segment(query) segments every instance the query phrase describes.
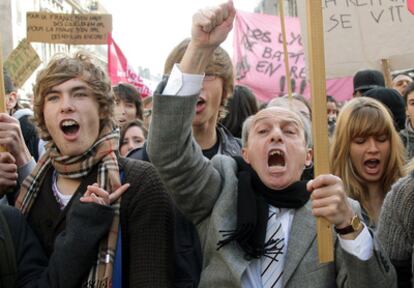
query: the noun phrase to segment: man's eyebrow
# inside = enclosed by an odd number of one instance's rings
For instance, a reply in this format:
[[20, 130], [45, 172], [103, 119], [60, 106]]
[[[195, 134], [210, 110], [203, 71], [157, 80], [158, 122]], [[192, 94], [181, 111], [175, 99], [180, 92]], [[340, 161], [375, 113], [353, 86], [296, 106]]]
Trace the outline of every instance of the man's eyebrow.
[[[293, 117], [286, 119], [282, 119], [278, 121], [283, 125], [290, 124], [294, 124], [300, 126], [301, 126], [301, 122]], [[272, 117], [263, 116], [265, 117], [262, 117], [254, 119], [252, 125], [256, 125], [260, 122], [259, 121], [267, 120]]]

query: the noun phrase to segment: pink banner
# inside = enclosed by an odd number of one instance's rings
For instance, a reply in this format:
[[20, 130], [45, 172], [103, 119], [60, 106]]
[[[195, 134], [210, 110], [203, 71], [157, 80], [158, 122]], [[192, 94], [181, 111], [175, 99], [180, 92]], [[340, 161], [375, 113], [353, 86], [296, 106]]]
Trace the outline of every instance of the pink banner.
[[133, 69], [128, 63], [126, 58], [123, 53], [119, 47], [115, 42], [109, 33], [108, 40], [108, 73], [111, 80], [112, 84], [117, 84], [121, 82], [133, 84], [137, 88], [140, 93], [142, 98], [144, 98], [152, 94], [151, 93], [150, 89], [144, 84], [143, 80]]
[[[343, 102], [347, 100], [350, 100], [353, 96], [353, 77], [342, 77], [344, 78], [328, 79], [326, 82], [326, 87], [327, 95], [329, 95], [333, 97], [338, 101]], [[310, 85], [307, 85], [303, 94], [307, 99], [310, 99]]]
[[[283, 41], [280, 25], [280, 17], [275, 16], [237, 11], [235, 23], [234, 38], [233, 42], [234, 52], [233, 59], [235, 67], [235, 82], [249, 87], [255, 94], [259, 101], [263, 102], [267, 102], [276, 97], [287, 94], [287, 85], [284, 60]], [[300, 28], [299, 18], [289, 17], [285, 17], [287, 44], [290, 74], [293, 92], [307, 96], [309, 99], [309, 89], [307, 85], [304, 49]], [[339, 101], [343, 101], [351, 98], [353, 90], [352, 78], [347, 77], [337, 79], [327, 80], [327, 94], [331, 95]]]
[[411, 13], [414, 15], [414, 0], [407, 0], [408, 9], [410, 12]]

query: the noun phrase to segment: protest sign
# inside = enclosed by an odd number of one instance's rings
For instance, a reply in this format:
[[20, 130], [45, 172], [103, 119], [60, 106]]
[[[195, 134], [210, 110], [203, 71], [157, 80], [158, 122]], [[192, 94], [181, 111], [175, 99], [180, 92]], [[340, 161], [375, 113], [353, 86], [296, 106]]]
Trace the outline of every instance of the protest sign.
[[[247, 85], [261, 102], [267, 102], [274, 98], [288, 93], [284, 60], [282, 35], [279, 17], [268, 15], [243, 12], [238, 11], [236, 17], [234, 36], [234, 50], [233, 61], [236, 71], [235, 80], [236, 84]], [[289, 59], [292, 92], [302, 94], [309, 99], [310, 91], [307, 82], [304, 55], [304, 50], [300, 27], [299, 18], [286, 17], [286, 23], [287, 39], [286, 43]], [[353, 90], [352, 78], [336, 78], [327, 80], [327, 93], [339, 101], [343, 101], [351, 98]]]
[[20, 87], [24, 84], [26, 80], [30, 77], [40, 64], [41, 60], [35, 50], [26, 39], [23, 39], [15, 49], [14, 49], [5, 62], [4, 65], [11, 77], [15, 86]]
[[108, 14], [65, 14], [57, 13], [35, 12], [27, 12], [27, 38], [29, 42], [61, 43], [64, 44], [107, 44], [107, 36], [112, 30], [112, 16]]
[[[267, 102], [273, 98], [287, 93], [287, 88], [285, 68], [283, 52], [283, 43], [279, 17], [274, 16], [237, 11], [235, 23], [234, 40], [234, 51], [233, 60], [235, 64], [236, 74], [236, 83], [245, 85], [252, 89], [258, 99], [263, 102]], [[306, 83], [304, 53], [300, 31], [300, 24], [298, 18], [285, 17], [288, 54], [292, 87], [292, 92], [301, 93], [305, 90]]]
[[[359, 70], [368, 68], [382, 70], [381, 59], [388, 59], [392, 70], [405, 69], [414, 67], [414, 43], [409, 37], [414, 26], [414, 16], [410, 13], [405, 0], [322, 0], [324, 23], [326, 69], [328, 78], [337, 77], [352, 76]], [[306, 1], [298, 1], [298, 10], [302, 27], [302, 35], [305, 40], [306, 10]]]

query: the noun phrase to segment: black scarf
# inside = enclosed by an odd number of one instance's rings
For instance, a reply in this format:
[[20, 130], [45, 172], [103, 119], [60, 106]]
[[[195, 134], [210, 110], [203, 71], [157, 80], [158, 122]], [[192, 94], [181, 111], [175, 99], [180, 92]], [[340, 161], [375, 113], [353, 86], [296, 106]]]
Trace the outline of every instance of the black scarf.
[[238, 179], [237, 219], [237, 226], [235, 230], [227, 231], [220, 231], [223, 235], [224, 239], [218, 242], [218, 249], [235, 240], [245, 252], [247, 258], [259, 258], [263, 255], [265, 255], [277, 248], [275, 241], [269, 241], [265, 243], [268, 217], [268, 204], [278, 208], [299, 208], [306, 204], [310, 197], [310, 193], [306, 189], [306, 181], [299, 181], [292, 184], [286, 188], [281, 190], [274, 190], [264, 185], [257, 174], [250, 165], [245, 162], [241, 156], [234, 157], [238, 166], [238, 171], [237, 175]]

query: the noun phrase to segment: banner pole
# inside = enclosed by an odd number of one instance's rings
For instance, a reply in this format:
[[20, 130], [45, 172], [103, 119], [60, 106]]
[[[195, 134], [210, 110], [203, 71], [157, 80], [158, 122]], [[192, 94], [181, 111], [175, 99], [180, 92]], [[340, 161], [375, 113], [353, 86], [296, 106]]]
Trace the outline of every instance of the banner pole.
[[279, 0], [279, 8], [280, 20], [283, 43], [284, 58], [285, 68], [286, 77], [288, 92], [288, 98], [291, 102], [292, 98], [292, 87], [290, 71], [288, 55], [287, 43], [286, 36], [286, 29], [285, 24], [284, 7], [283, 0]]
[[0, 68], [1, 66], [0, 73], [0, 113], [7, 113], [6, 104], [5, 90], [4, 83], [4, 79], [3, 68], [4, 66], [3, 61], [3, 57], [2, 52], [3, 54], [2, 43], [2, 39], [0, 34]]
[[[0, 33], [0, 113], [7, 113], [6, 104], [6, 97], [4, 84], [3, 61], [3, 51], [2, 38]], [[0, 146], [0, 152], [6, 152], [7, 150], [2, 146]]]
[[[310, 67], [311, 92], [312, 104], [312, 125], [314, 149], [315, 176], [330, 173], [329, 162], [329, 147], [328, 136], [327, 113], [326, 90], [326, 86], [324, 44], [324, 37], [322, 7], [321, 0], [307, 0], [307, 5], [308, 51]], [[332, 225], [324, 218], [318, 217], [317, 222], [317, 230], [318, 252], [320, 263], [332, 262], [334, 257], [333, 252]]]
[[385, 82], [387, 88], [391, 88], [392, 86], [392, 78], [390, 70], [390, 64], [389, 59], [381, 59], [382, 68], [384, 76]]

